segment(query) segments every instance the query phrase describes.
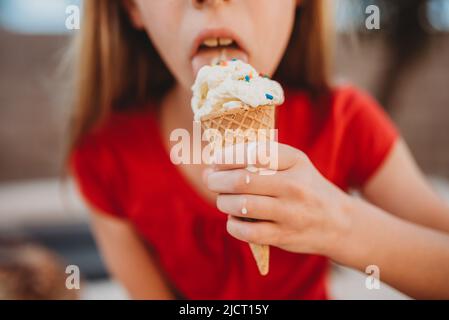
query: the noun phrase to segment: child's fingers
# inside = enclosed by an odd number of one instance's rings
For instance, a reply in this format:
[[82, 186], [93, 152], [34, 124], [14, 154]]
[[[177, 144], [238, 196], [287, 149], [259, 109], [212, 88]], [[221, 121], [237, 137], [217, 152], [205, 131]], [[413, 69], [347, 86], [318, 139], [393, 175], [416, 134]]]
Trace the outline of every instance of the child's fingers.
[[218, 195], [217, 200], [217, 207], [221, 212], [242, 218], [246, 218], [262, 220], [277, 220], [282, 215], [280, 206], [277, 199], [272, 197], [246, 194], [247, 195]]
[[283, 187], [280, 175], [279, 174], [269, 175], [260, 175], [252, 173], [244, 169], [236, 169], [238, 170], [216, 171], [210, 173], [207, 179], [207, 187], [212, 191], [221, 194], [250, 194], [272, 196], [277, 196], [282, 194]]
[[227, 231], [234, 237], [242, 241], [257, 244], [276, 245], [278, 241], [279, 235], [279, 231], [275, 224], [271, 222], [261, 221], [250, 222], [248, 221], [244, 221], [233, 216], [229, 216], [227, 224]]
[[241, 144], [224, 148], [220, 151], [217, 151], [214, 156], [214, 170], [227, 170], [251, 167], [264, 168], [277, 171], [286, 170], [295, 165], [298, 160], [302, 158], [303, 154], [298, 150], [290, 146], [272, 141], [267, 142], [255, 142], [247, 144]]

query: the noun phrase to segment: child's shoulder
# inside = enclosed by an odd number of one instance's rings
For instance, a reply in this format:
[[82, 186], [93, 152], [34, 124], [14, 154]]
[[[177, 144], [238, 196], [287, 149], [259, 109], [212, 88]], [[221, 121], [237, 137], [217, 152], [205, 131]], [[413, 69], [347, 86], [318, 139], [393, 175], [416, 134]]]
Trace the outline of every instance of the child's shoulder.
[[156, 144], [154, 140], [155, 122], [152, 111], [146, 110], [127, 112], [115, 112], [110, 114], [94, 128], [82, 136], [71, 151], [68, 164], [71, 173], [78, 183], [83, 194], [88, 201], [102, 212], [113, 214], [120, 217], [125, 217], [126, 196], [126, 187], [138, 180], [142, 177], [142, 171], [161, 172], [155, 160], [161, 156], [160, 147], [155, 148]]
[[129, 145], [131, 145], [136, 142], [136, 138], [144, 136], [148, 136], [153, 129], [154, 125], [153, 113], [148, 109], [142, 109], [140, 110], [136, 110], [124, 112], [112, 112], [103, 119], [94, 127], [86, 133], [82, 135], [75, 146], [75, 149], [95, 152], [95, 150], [104, 149], [114, 150], [119, 147]]
[[327, 94], [315, 95], [310, 91], [306, 90], [298, 90], [287, 88], [286, 93], [287, 98], [286, 101], [288, 104], [297, 105], [302, 104], [315, 109], [320, 110], [325, 109], [343, 113], [352, 112], [360, 108], [368, 105], [368, 107], [380, 107], [376, 100], [367, 92], [365, 90], [350, 84], [342, 84], [333, 86]]
[[291, 103], [305, 105], [312, 115], [315, 115], [322, 119], [333, 120], [339, 123], [339, 125], [347, 125], [354, 121], [360, 121], [367, 122], [378, 121], [383, 122], [388, 120], [388, 116], [378, 101], [369, 93], [365, 90], [351, 84], [341, 84], [333, 87], [328, 94], [321, 97], [315, 98], [310, 92], [300, 91], [288, 91], [291, 98]]
[[377, 170], [384, 161], [394, 146], [400, 135], [399, 131], [382, 106], [368, 93], [363, 90], [353, 86], [342, 86], [335, 89], [332, 106], [334, 115], [334, 121], [335, 125], [341, 133], [341, 139], [340, 144], [341, 148], [340, 157], [343, 163], [349, 163], [347, 170], [350, 182], [353, 187], [362, 187]]
[[352, 134], [362, 134], [362, 132], [367, 132], [371, 134], [375, 133], [379, 135], [388, 135], [392, 137], [397, 135], [396, 128], [390, 117], [378, 101], [370, 94], [364, 90], [351, 85], [342, 85], [334, 89], [332, 96], [330, 105], [334, 119], [340, 122], [346, 129], [350, 130]]
[[[398, 132], [393, 122], [377, 101], [368, 93], [363, 90], [351, 85], [341, 85], [333, 88], [329, 95], [315, 100], [310, 93], [295, 92], [290, 96], [292, 104], [296, 104], [294, 108], [289, 108], [288, 115], [283, 114], [283, 121], [292, 133], [307, 138], [299, 146], [311, 146], [309, 152], [313, 155], [322, 153], [318, 149], [327, 150], [327, 154], [334, 154], [335, 158], [330, 157], [323, 161], [335, 161], [334, 165], [327, 165], [331, 168], [339, 168], [340, 180], [340, 185], [362, 186], [381, 164], [399, 136]], [[298, 128], [297, 122], [302, 127], [302, 131]]]
[[343, 114], [341, 115], [351, 116], [357, 113], [362, 112], [368, 112], [374, 109], [382, 109], [379, 103], [369, 93], [362, 89], [355, 86], [349, 84], [345, 84], [334, 87], [331, 94], [331, 101], [330, 106], [334, 111]]
[[157, 131], [154, 127], [155, 123], [153, 116], [153, 112], [146, 110], [139, 111], [125, 112], [116, 112], [112, 113], [87, 133], [81, 136], [71, 150], [68, 159], [68, 165], [74, 175], [80, 177], [102, 175], [109, 182], [104, 184], [115, 184], [110, 180], [117, 179], [116, 171], [133, 170], [138, 169], [137, 165], [144, 157], [146, 162], [154, 162], [157, 157], [160, 157], [160, 152], [154, 152], [159, 149], [155, 136]]

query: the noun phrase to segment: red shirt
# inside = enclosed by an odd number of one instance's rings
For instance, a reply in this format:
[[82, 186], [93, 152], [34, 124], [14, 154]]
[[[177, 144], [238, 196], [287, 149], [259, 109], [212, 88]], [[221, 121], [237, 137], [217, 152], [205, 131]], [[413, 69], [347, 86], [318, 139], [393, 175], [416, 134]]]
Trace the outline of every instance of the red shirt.
[[[130, 221], [152, 248], [154, 255], [174, 287], [187, 299], [326, 299], [328, 260], [321, 256], [294, 254], [275, 248], [271, 248], [270, 271], [267, 276], [260, 276], [248, 245], [230, 236], [226, 231], [226, 217], [199, 195], [171, 162], [167, 151], [164, 147], [153, 113], [148, 109], [139, 113], [118, 113], [111, 115], [104, 125], [83, 138], [72, 155], [72, 167], [83, 195], [93, 206], [108, 214]], [[305, 152], [319, 171], [329, 180], [344, 190], [363, 185], [383, 162], [397, 137], [395, 128], [376, 102], [367, 95], [351, 87], [336, 89], [327, 101], [315, 102], [304, 92], [287, 92], [285, 104], [278, 108], [277, 125], [279, 129], [279, 141], [297, 148]], [[133, 270], [132, 261], [129, 261], [129, 271]]]

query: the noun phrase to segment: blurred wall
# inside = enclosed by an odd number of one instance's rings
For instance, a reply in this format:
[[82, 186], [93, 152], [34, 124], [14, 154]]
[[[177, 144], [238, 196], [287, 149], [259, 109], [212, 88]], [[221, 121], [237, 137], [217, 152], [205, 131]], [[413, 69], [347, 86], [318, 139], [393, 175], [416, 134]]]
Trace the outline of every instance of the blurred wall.
[[[57, 176], [61, 172], [65, 141], [68, 106], [56, 103], [60, 84], [54, 77], [59, 60], [69, 39], [64, 36], [30, 36], [13, 34], [0, 29], [0, 151], [0, 182], [4, 181]], [[449, 33], [431, 35], [429, 50], [421, 58], [401, 75], [395, 86], [393, 96], [390, 101], [391, 114], [411, 148], [419, 163], [426, 173], [449, 177]], [[336, 67], [338, 78], [348, 80], [368, 90], [374, 95], [378, 95], [389, 60], [388, 50], [382, 36], [372, 36], [358, 40], [346, 35], [340, 35], [337, 40]]]
[[39, 178], [58, 175], [60, 171], [63, 152], [63, 147], [66, 106], [58, 105], [55, 98], [58, 93], [55, 89], [57, 82], [56, 77], [56, 68], [68, 39], [62, 36], [29, 36], [10, 33], [0, 28], [0, 41], [1, 45], [0, 58], [0, 181], [19, 179]]
[[[397, 80], [392, 88], [392, 94], [388, 104], [388, 109], [391, 116], [399, 128], [404, 138], [409, 145], [419, 165], [428, 174], [442, 176], [449, 179], [449, 44], [449, 33], [437, 33], [430, 35], [428, 47], [418, 59], [412, 62], [397, 76]], [[389, 75], [389, 50], [383, 37], [377, 36], [361, 37], [357, 40], [350, 36], [340, 36], [337, 41], [336, 70], [338, 75], [366, 89], [376, 97], [382, 96], [380, 91], [384, 88], [383, 83]]]

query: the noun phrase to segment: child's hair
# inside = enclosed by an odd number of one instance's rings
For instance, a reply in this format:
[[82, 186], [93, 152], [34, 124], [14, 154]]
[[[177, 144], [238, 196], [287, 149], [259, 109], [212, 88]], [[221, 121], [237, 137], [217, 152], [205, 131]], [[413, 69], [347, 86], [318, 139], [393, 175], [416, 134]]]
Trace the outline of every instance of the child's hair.
[[[74, 47], [71, 68], [74, 79], [72, 95], [74, 107], [71, 132], [71, 148], [87, 132], [99, 123], [110, 111], [142, 106], [151, 99], [160, 99], [174, 83], [173, 77], [165, 66], [145, 32], [134, 28], [129, 20], [122, 1], [98, 0], [84, 1], [83, 25], [81, 30], [74, 40]], [[293, 32], [286, 52], [274, 77], [286, 87], [305, 89], [317, 96], [329, 91], [330, 85], [329, 67], [332, 50], [329, 24], [330, 18], [328, 14], [330, 5], [326, 0], [303, 0], [297, 9]]]

